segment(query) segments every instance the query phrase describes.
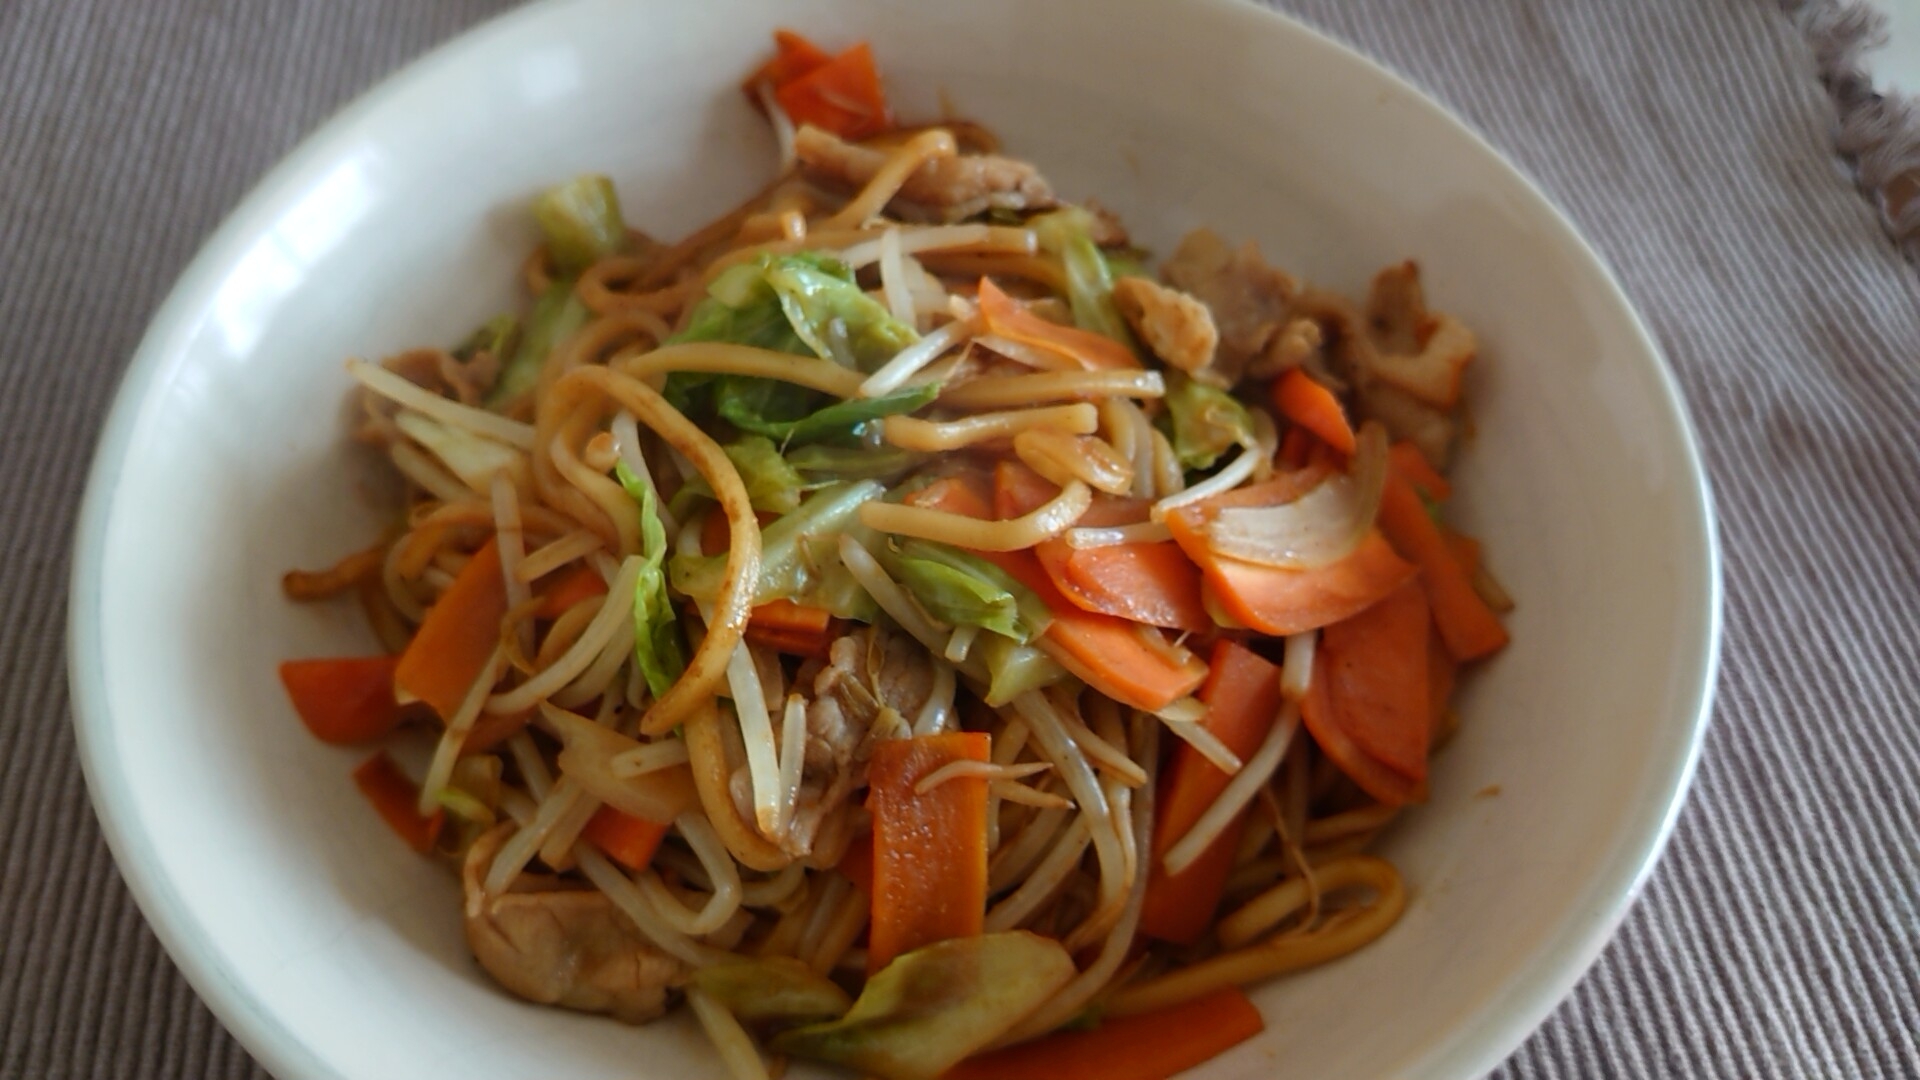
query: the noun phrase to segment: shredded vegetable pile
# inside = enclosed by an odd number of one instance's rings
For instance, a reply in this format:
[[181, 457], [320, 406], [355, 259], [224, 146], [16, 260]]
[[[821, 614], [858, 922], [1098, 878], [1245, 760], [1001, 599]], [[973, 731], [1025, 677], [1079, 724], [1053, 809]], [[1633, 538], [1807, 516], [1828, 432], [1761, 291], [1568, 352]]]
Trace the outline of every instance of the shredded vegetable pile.
[[327, 743], [381, 746], [353, 778], [395, 833], [461, 875], [467, 940], [481, 969], [520, 998], [644, 1023], [684, 1000], [740, 1080], [776, 1075], [797, 1057], [886, 1078], [1164, 1078], [1262, 1030], [1242, 986], [1345, 956], [1390, 930], [1408, 897], [1394, 866], [1363, 851], [1403, 808], [1426, 798], [1429, 757], [1458, 724], [1450, 701], [1461, 669], [1502, 649], [1507, 601], [1474, 540], [1448, 526], [1446, 465], [1465, 427], [1460, 394], [1477, 343], [1465, 326], [1426, 305], [1414, 263], [1388, 267], [1358, 304], [1269, 267], [1256, 249], [1196, 231], [1156, 265], [1097, 204], [1070, 204], [977, 124], [896, 122], [866, 45], [833, 55], [788, 31], [743, 90], [768, 119], [783, 157], [777, 178], [734, 211], [670, 244], [628, 226], [610, 180], [584, 176], [540, 195], [532, 210], [544, 238], [523, 267], [529, 300], [456, 345], [347, 364], [363, 407], [357, 437], [392, 464], [405, 502], [388, 535], [326, 570], [286, 576], [295, 600], [359, 597], [384, 653], [284, 663], [280, 675], [305, 726]]

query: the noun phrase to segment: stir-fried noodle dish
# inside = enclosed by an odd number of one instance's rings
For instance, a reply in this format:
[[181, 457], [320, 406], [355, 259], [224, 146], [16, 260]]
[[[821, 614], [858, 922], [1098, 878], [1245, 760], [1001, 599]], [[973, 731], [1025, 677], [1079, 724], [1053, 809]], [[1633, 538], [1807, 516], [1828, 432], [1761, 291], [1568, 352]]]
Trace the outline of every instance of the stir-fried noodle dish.
[[402, 840], [459, 874], [466, 938], [481, 970], [517, 997], [643, 1024], [685, 1001], [733, 1076], [771, 1077], [801, 1058], [886, 1078], [1164, 1077], [1214, 1056], [1262, 1029], [1243, 987], [1343, 957], [1391, 930], [1409, 887], [1368, 845], [1427, 790], [1428, 758], [1459, 723], [1450, 703], [1462, 668], [1503, 648], [1506, 599], [1475, 540], [1448, 525], [1448, 460], [1467, 427], [1461, 388], [1477, 344], [1467, 327], [1426, 305], [1415, 264], [1388, 266], [1358, 303], [1301, 281], [1204, 228], [1154, 259], [1097, 203], [1071, 203], [977, 123], [897, 123], [864, 44], [834, 55], [783, 31], [774, 56], [744, 83], [783, 155], [775, 178], [733, 212], [666, 243], [626, 224], [607, 178], [583, 176], [539, 195], [531, 210], [544, 238], [523, 264], [526, 301], [455, 345], [351, 362], [359, 439], [397, 474], [405, 506], [378, 541], [325, 570], [286, 575], [296, 601], [358, 597], [384, 653], [284, 663], [281, 677], [308, 729], [328, 743], [377, 745], [352, 779]]

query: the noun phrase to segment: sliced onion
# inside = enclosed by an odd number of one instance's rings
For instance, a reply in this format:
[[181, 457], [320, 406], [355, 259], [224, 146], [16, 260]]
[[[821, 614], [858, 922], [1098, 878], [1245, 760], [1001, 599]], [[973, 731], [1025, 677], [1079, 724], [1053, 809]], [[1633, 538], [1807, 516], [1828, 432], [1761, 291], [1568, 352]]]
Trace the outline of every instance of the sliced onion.
[[680, 764], [634, 777], [622, 776], [614, 760], [639, 749], [644, 744], [599, 725], [586, 718], [543, 702], [540, 707], [543, 718], [565, 744], [557, 760], [562, 774], [573, 779], [587, 794], [628, 814], [661, 823], [670, 822], [698, 801], [689, 768]]
[[1355, 551], [1375, 522], [1385, 482], [1388, 460], [1388, 439], [1381, 425], [1370, 422], [1362, 426], [1348, 473], [1329, 479], [1288, 504], [1264, 507], [1231, 507], [1218, 510], [1205, 530], [1210, 548], [1217, 553], [1261, 565], [1291, 569], [1311, 569], [1334, 563]]

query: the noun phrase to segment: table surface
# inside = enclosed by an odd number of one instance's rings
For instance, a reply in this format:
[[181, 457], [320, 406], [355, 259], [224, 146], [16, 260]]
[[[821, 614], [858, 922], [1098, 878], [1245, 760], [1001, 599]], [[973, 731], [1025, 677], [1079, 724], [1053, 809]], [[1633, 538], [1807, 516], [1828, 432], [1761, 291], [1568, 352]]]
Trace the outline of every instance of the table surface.
[[[1831, 147], [1836, 120], [1806, 40], [1781, 9], [1830, 5], [1749, 0], [1487, 0], [1422, 6], [1399, 0], [1278, 0], [1289, 10], [1393, 66], [1461, 114], [1540, 182], [1609, 260], [1663, 345], [1688, 396], [1716, 493], [1727, 572], [1725, 661], [1715, 717], [1696, 785], [1667, 855], [1615, 942], [1556, 1015], [1499, 1071], [1502, 1077], [1920, 1077], [1920, 649], [1920, 287]], [[69, 729], [62, 644], [68, 550], [83, 473], [116, 379], [159, 300], [204, 237], [264, 171], [339, 105], [426, 48], [508, 5], [504, 0], [281, 0], [11, 0], [0, 5], [0, 493], [6, 532], [0, 591], [0, 1079], [261, 1076], [189, 991], [126, 896], [92, 820]], [[1890, 70], [1920, 76], [1920, 0], [1883, 0], [1902, 7]]]

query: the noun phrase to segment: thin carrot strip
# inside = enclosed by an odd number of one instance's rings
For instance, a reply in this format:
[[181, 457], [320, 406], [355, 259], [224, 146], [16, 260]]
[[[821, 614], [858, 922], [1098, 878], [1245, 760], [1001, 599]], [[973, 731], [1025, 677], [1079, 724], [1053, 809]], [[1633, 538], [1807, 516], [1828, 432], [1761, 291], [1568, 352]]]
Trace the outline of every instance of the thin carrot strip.
[[776, 100], [796, 126], [810, 124], [848, 140], [862, 140], [885, 132], [894, 125], [869, 44], [862, 41], [829, 61], [776, 88]]
[[1178, 1005], [1112, 1020], [1091, 1031], [1055, 1033], [1038, 1040], [970, 1058], [943, 1075], [942, 1080], [1165, 1080], [1214, 1058], [1264, 1030], [1264, 1022], [1258, 1010], [1239, 988], [1229, 987]]
[[[1183, 837], [1213, 804], [1232, 779], [1191, 745], [1179, 743], [1163, 777], [1156, 815], [1151, 872], [1140, 923], [1141, 933], [1178, 944], [1192, 944], [1205, 933], [1221, 900], [1245, 822], [1244, 814], [1180, 874], [1168, 875], [1162, 863], [1166, 850]], [[1283, 704], [1279, 668], [1238, 644], [1222, 638], [1212, 652], [1208, 678], [1198, 695], [1209, 707], [1203, 726], [1243, 760], [1251, 757], [1265, 739]]]
[[979, 935], [984, 925], [987, 878], [987, 781], [980, 777], [955, 777], [922, 794], [915, 791], [920, 780], [953, 761], [989, 761], [990, 737], [985, 733], [955, 732], [878, 742], [870, 762], [868, 809], [872, 813], [874, 850], [872, 920], [869, 935], [869, 973], [882, 969], [897, 955], [949, 938]]
[[1301, 369], [1296, 367], [1290, 369], [1275, 381], [1272, 392], [1275, 406], [1287, 419], [1311, 432], [1323, 442], [1343, 454], [1350, 455], [1356, 450], [1356, 436], [1343, 407], [1332, 391], [1316, 382]]
[[391, 656], [284, 661], [279, 667], [279, 675], [296, 711], [309, 731], [323, 742], [342, 746], [370, 741], [388, 734], [400, 720], [401, 711], [394, 694], [394, 674], [399, 659]]
[[1510, 637], [1498, 617], [1477, 594], [1468, 575], [1450, 549], [1444, 535], [1429, 516], [1409, 481], [1389, 472], [1377, 521], [1396, 549], [1419, 567], [1435, 620], [1451, 654], [1462, 662], [1486, 657], [1506, 646]]
[[1385, 805], [1398, 806], [1426, 800], [1427, 790], [1425, 781], [1417, 782], [1376, 761], [1359, 748], [1346, 733], [1336, 716], [1328, 687], [1327, 662], [1326, 653], [1322, 650], [1316, 654], [1313, 677], [1306, 695], [1301, 702], [1301, 714], [1304, 725], [1322, 751], [1365, 792]]
[[1389, 450], [1389, 467], [1412, 485], [1421, 495], [1430, 500], [1443, 502], [1452, 497], [1451, 483], [1429, 463], [1423, 453], [1410, 442], [1402, 441], [1392, 445]]
[[1061, 355], [1090, 370], [1139, 368], [1139, 361], [1126, 346], [1099, 333], [1049, 322], [1032, 313], [1011, 298], [987, 277], [981, 277], [979, 285], [980, 312], [991, 333]]
[[603, 804], [590, 818], [580, 834], [609, 857], [633, 870], [645, 870], [671, 826], [651, 821]]
[[430, 705], [442, 719], [451, 717], [490, 659], [500, 639], [501, 623], [506, 613], [506, 592], [496, 542], [490, 539], [473, 556], [441, 597], [430, 609], [401, 658], [394, 677], [396, 686]]
[[389, 826], [416, 852], [425, 854], [431, 851], [444, 820], [441, 810], [424, 817], [417, 812], [419, 793], [417, 785], [406, 776], [387, 753], [381, 752], [369, 758], [353, 771], [355, 784]]
[[556, 619], [567, 610], [583, 601], [607, 594], [607, 583], [594, 568], [585, 564], [576, 566], [557, 575], [549, 585], [539, 591], [540, 601], [534, 617], [547, 620]]
[[1431, 620], [1425, 592], [1412, 580], [1375, 605], [1322, 631], [1317, 653], [1327, 662], [1324, 672], [1334, 720], [1361, 751], [1382, 764], [1418, 783], [1426, 778], [1431, 706], [1427, 657]]

